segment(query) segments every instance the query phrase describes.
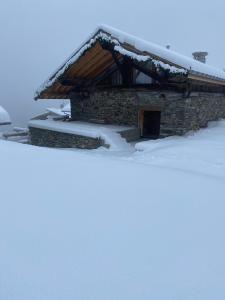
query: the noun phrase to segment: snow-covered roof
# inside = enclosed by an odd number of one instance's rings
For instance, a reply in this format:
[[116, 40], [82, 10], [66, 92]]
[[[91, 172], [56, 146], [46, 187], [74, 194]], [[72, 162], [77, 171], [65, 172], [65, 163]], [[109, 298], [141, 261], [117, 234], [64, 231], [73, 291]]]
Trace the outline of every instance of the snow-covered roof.
[[0, 107], [0, 125], [6, 125], [11, 124], [10, 116], [9, 115], [7, 111], [1, 106]]
[[219, 78], [225, 80], [225, 73], [224, 71], [206, 64], [200, 62], [190, 57], [188, 57], [179, 53], [153, 43], [144, 40], [111, 27], [106, 25], [102, 25], [98, 27], [97, 31], [103, 30], [108, 33], [117, 39], [122, 44], [126, 43], [133, 46], [137, 49], [141, 51], [146, 52], [164, 60], [173, 65], [183, 68], [188, 71], [192, 71], [206, 75]]
[[[106, 25], [99, 25], [96, 29], [82, 45], [51, 75], [37, 91], [35, 95], [35, 99], [42, 98], [41, 95], [54, 85], [58, 83], [58, 79], [66, 73], [72, 66], [76, 64], [83, 55], [96, 44], [97, 41], [104, 41], [113, 45], [113, 50], [121, 55], [125, 55], [139, 62], [147, 62], [149, 61], [157, 67], [159, 67], [172, 73], [184, 74], [188, 76], [198, 76], [199, 78], [210, 79], [221, 84], [225, 85], [225, 72], [222, 70], [195, 60], [193, 58], [185, 56], [169, 49], [144, 40]], [[60, 86], [57, 86], [56, 90], [60, 90]], [[64, 93], [66, 93], [67, 89], [64, 89]]]

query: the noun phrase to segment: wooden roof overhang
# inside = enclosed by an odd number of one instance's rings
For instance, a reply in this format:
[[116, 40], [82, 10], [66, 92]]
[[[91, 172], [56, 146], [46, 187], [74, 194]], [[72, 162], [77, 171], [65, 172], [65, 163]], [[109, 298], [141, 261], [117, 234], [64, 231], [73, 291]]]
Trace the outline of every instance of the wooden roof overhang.
[[96, 77], [114, 64], [114, 61], [111, 54], [107, 51], [102, 48], [99, 42], [96, 42], [91, 49], [90, 49], [72, 65], [68, 68], [66, 72], [61, 75], [51, 86], [46, 89], [39, 95], [38, 99], [65, 99], [69, 98], [70, 93], [74, 90], [75, 87], [80, 86], [85, 83], [89, 82], [96, 78]]
[[[47, 84], [40, 91], [36, 93], [35, 100], [40, 99], [69, 99], [72, 93], [77, 90], [88, 88], [118, 68], [118, 62], [125, 56], [132, 60], [133, 65], [142, 72], [157, 79], [161, 78], [162, 82], [166, 77], [166, 81], [187, 83], [189, 80], [201, 82], [204, 84], [212, 84], [225, 86], [225, 80], [189, 70], [185, 70], [185, 74], [183, 68], [151, 53], [137, 49], [133, 46], [126, 43], [121, 43], [106, 32], [103, 33], [110, 38], [102, 39], [98, 32], [90, 41], [88, 46], [88, 42], [81, 47], [88, 48], [71, 64], [66, 63], [49, 79]], [[169, 74], [166, 71], [158, 69], [152, 60], [155, 60], [176, 68], [182, 72], [179, 74]], [[147, 57], [152, 59], [141, 61], [135, 58], [135, 56]], [[121, 49], [123, 49], [122, 53], [115, 47], [119, 45]], [[77, 52], [73, 55], [76, 56]], [[90, 45], [91, 40], [92, 44]]]
[[191, 81], [196, 81], [201, 82], [207, 84], [212, 84], [216, 85], [223, 86], [225, 87], [225, 80], [212, 76], [208, 76], [204, 74], [192, 71], [190, 71], [188, 75], [188, 79], [193, 80]]
[[[118, 66], [115, 60], [120, 61], [123, 56], [126, 56], [130, 58], [133, 54], [144, 57], [150, 56], [147, 52], [143, 52], [126, 43], [121, 45], [124, 50], [127, 51], [127, 54], [122, 54], [114, 48], [118, 45], [113, 38], [112, 41], [102, 40], [100, 38], [88, 49], [55, 80], [50, 85], [46, 87], [40, 92], [36, 94], [35, 99], [66, 99], [70, 98], [70, 94], [76, 89], [88, 87], [93, 82], [97, 82], [109, 73], [114, 71]], [[156, 71], [156, 66], [149, 61], [147, 62], [140, 62], [136, 59], [132, 58], [133, 63], [138, 69], [148, 75], [152, 75], [154, 78]], [[50, 83], [56, 76], [56, 73], [49, 79]], [[156, 56], [152, 55], [152, 58], [158, 59]], [[128, 52], [132, 55], [129, 57]]]

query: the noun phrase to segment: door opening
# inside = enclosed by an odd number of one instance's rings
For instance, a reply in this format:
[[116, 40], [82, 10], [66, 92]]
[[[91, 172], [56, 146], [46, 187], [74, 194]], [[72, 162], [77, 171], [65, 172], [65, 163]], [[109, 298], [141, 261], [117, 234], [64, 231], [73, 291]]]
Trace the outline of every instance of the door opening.
[[141, 124], [142, 128], [141, 129], [142, 133], [142, 137], [156, 139], [159, 137], [160, 133], [160, 129], [161, 113], [160, 111], [142, 111], [142, 120]]

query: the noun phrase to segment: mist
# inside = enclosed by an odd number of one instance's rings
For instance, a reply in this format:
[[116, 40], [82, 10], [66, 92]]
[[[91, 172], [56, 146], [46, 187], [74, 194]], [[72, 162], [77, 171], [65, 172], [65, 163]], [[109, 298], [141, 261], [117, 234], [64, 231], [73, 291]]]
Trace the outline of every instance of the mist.
[[95, 28], [100, 23], [104, 23], [163, 46], [169, 43], [172, 49], [189, 56], [196, 50], [204, 50], [209, 52], [208, 63], [221, 68], [225, 67], [224, 15], [225, 4], [224, 0], [204, 1], [191, 0], [187, 1], [173, 0], [160, 0], [156, 1], [148, 0], [126, 0], [122, 1], [90, 0], [36, 0], [8, 0], [1, 3], [0, 8], [0, 53], [1, 77], [0, 86], [1, 90], [0, 99], [0, 105], [4, 106], [10, 114], [14, 125], [21, 126], [26, 126], [29, 119], [39, 113], [43, 112], [46, 107], [53, 106], [58, 106], [61, 101], [55, 100], [44, 100], [34, 101], [33, 96], [35, 91], [43, 82], [79, 45]]

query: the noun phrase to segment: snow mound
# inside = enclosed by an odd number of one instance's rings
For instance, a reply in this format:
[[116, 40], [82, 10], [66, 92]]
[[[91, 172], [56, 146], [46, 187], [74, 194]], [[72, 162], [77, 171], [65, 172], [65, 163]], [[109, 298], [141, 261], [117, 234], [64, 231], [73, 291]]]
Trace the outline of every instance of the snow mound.
[[[178, 140], [171, 140], [171, 149], [170, 156], [172, 167], [168, 167], [168, 147], [161, 152], [159, 148], [150, 162], [148, 153], [138, 152], [127, 161], [113, 157], [96, 156], [94, 151], [82, 152], [41, 148], [9, 142], [0, 141], [0, 180], [1, 184], [0, 209], [0, 300], [72, 300], [76, 299], [89, 300], [153, 300], [224, 300], [225, 290], [225, 237], [224, 233], [225, 223], [224, 213], [225, 209], [225, 167], [218, 168], [223, 174], [223, 178], [209, 177], [202, 168], [202, 174], [174, 169], [185, 163], [182, 169], [194, 159], [192, 166], [199, 163], [199, 158], [207, 151], [207, 158], [216, 163], [219, 155], [221, 160], [225, 161], [225, 121], [218, 127], [210, 128], [198, 135], [187, 137], [186, 147], [179, 150]], [[159, 166], [152, 166], [152, 162], [160, 164], [163, 159], [167, 162]], [[187, 161], [180, 159], [187, 154]], [[143, 163], [138, 163], [141, 156]], [[197, 145], [193, 147], [195, 141]]]
[[7, 111], [1, 106], [0, 107], [0, 125], [12, 124], [11, 123], [10, 117]]
[[183, 172], [189, 172], [192, 174], [202, 174], [217, 178], [219, 177], [225, 179], [225, 120], [220, 120], [222, 121], [210, 122], [207, 128], [195, 132], [191, 132], [181, 137], [170, 137], [162, 139], [142, 142], [136, 144], [135, 147], [136, 151], [134, 160], [139, 162], [160, 167], [179, 170]]

